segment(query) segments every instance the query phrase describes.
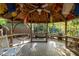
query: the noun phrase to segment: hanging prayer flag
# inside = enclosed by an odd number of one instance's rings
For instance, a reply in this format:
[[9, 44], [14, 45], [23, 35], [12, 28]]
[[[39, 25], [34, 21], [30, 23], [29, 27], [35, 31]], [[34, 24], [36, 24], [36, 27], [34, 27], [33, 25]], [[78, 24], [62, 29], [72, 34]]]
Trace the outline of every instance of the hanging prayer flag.
[[75, 6], [74, 12], [75, 16], [79, 16], [79, 3], [76, 3]]
[[68, 20], [74, 19], [75, 15], [72, 13], [71, 13], [65, 18]]
[[73, 3], [64, 3], [63, 6], [62, 13], [66, 18], [67, 16], [70, 12], [72, 9], [74, 5]]
[[16, 11], [16, 5], [13, 3], [8, 3], [7, 6], [9, 12], [13, 12]]
[[4, 4], [0, 4], [0, 14], [4, 14], [4, 13], [6, 10], [6, 5]]
[[8, 11], [8, 13], [9, 11], [14, 18], [17, 14], [16, 11], [16, 4], [12, 3], [8, 3], [7, 5]]
[[16, 12], [12, 12], [11, 14], [14, 18], [17, 14]]

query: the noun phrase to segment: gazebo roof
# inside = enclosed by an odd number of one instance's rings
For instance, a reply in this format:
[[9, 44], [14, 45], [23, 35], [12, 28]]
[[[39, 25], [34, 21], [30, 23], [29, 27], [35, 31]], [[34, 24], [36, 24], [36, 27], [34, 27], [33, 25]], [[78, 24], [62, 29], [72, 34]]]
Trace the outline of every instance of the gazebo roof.
[[7, 19], [11, 19], [21, 21], [23, 21], [24, 23], [25, 19], [27, 23], [31, 23], [29, 22], [36, 23], [40, 23], [55, 22], [61, 22], [65, 20], [68, 20], [66, 21], [71, 20], [73, 19], [77, 17], [75, 16], [79, 16], [79, 10], [78, 12], [79, 8], [79, 4], [69, 3], [22, 3], [24, 4], [20, 3], [15, 3], [17, 4], [13, 3], [8, 3], [6, 4], [0, 4], [0, 17], [7, 18]]

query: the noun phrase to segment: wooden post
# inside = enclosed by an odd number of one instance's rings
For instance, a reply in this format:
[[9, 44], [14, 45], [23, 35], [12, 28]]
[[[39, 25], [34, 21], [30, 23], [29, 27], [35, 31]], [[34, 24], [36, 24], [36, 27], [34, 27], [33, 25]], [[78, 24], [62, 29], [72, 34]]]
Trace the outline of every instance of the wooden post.
[[31, 39], [31, 43], [32, 41], [32, 21], [31, 24], [31, 33], [30, 31]]
[[[13, 45], [13, 36], [10, 37], [10, 42], [9, 43], [10, 45], [8, 46], [12, 47]], [[13, 18], [12, 20], [11, 31], [11, 35], [13, 35]]]
[[31, 41], [32, 43], [32, 19], [31, 21], [31, 28], [29, 29], [31, 29], [30, 33]]
[[47, 21], [47, 25], [46, 29], [47, 27], [46, 32], [46, 43], [48, 40], [48, 23]]
[[48, 13], [47, 25], [46, 29], [47, 27], [46, 34], [46, 42], [47, 42], [49, 37], [48, 34], [48, 23], [50, 19], [50, 13]]
[[67, 48], [67, 20], [65, 18], [65, 36], [66, 34], [65, 39], [65, 45]]

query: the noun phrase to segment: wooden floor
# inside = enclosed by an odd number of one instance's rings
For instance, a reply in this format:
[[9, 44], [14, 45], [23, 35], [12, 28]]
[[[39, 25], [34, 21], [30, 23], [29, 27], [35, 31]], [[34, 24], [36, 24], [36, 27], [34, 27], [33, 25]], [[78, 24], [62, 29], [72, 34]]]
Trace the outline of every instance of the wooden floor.
[[[3, 51], [0, 49], [0, 55], [2, 55], [2, 56], [12, 56], [13, 53], [14, 53], [14, 56], [75, 56], [75, 54], [72, 53], [71, 51], [66, 48], [65, 48], [65, 42], [64, 41], [59, 41], [60, 40], [52, 39], [52, 40], [51, 39], [48, 39], [48, 42], [30, 42], [30, 39], [27, 38], [27, 37], [20, 37], [20, 38], [16, 38], [13, 40], [13, 45], [15, 46], [13, 48], [9, 48], [7, 50], [6, 53], [3, 54], [1, 51]], [[5, 50], [4, 48], [3, 50]], [[15, 52], [12, 51], [15, 51]], [[38, 40], [38, 41], [40, 41]], [[7, 51], [9, 51], [7, 52]], [[9, 49], [10, 49], [10, 50]], [[15, 50], [16, 50], [16, 51]], [[5, 51], [4, 51], [5, 52]], [[9, 54], [10, 53], [10, 54]]]
[[20, 50], [17, 54], [17, 56], [70, 56], [75, 55], [67, 49], [66, 49], [64, 44], [66, 43], [59, 41], [55, 40], [51, 40], [46, 43], [47, 42], [30, 42], [25, 44]]

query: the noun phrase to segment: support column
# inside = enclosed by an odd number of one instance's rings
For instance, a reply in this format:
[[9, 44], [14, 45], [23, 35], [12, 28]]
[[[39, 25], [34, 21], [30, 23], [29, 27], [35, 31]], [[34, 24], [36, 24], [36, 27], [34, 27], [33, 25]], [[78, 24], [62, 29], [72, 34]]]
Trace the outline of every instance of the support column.
[[11, 30], [11, 34], [12, 36], [10, 37], [10, 41], [9, 46], [12, 47], [13, 46], [13, 18], [12, 20]]
[[31, 22], [31, 28], [29, 29], [31, 29], [30, 33], [31, 41], [32, 43], [32, 20]]
[[67, 48], [67, 20], [65, 18], [65, 36], [66, 34], [65, 39], [65, 45]]
[[47, 27], [46, 32], [46, 43], [48, 40], [48, 23], [47, 21], [47, 25], [46, 29]]
[[67, 49], [67, 42], [68, 44], [67, 39], [67, 21], [64, 15], [62, 14], [60, 15], [63, 17], [65, 24], [65, 45]]

